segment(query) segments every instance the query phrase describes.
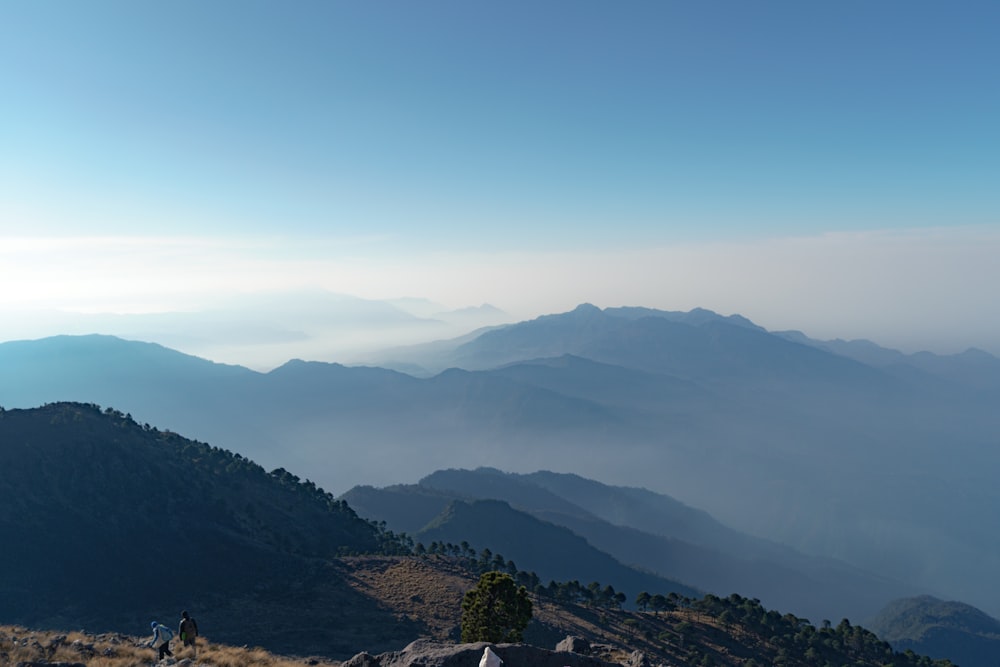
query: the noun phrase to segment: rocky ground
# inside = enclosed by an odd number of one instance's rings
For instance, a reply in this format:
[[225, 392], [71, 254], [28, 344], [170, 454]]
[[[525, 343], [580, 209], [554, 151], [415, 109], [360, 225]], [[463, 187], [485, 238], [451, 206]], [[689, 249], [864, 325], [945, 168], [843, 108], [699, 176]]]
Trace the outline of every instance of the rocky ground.
[[[388, 557], [365, 557], [341, 559], [353, 587], [377, 596], [401, 620], [419, 621], [424, 627], [423, 637], [439, 642], [456, 644], [460, 636], [461, 603], [466, 591], [474, 587], [477, 579], [460, 566], [444, 558], [430, 556], [423, 559]], [[552, 650], [568, 636], [578, 637], [589, 646], [598, 647], [603, 658], [617, 664], [627, 662], [634, 651], [640, 650], [655, 664], [668, 664], [681, 661], [686, 654], [683, 646], [676, 646], [665, 640], [676, 636], [673, 626], [686, 621], [692, 629], [704, 628], [706, 636], [711, 636], [709, 619], [698, 618], [686, 612], [659, 615], [558, 604], [544, 598], [535, 597], [532, 621], [525, 632], [525, 644]], [[390, 653], [397, 649], [380, 645], [377, 640], [368, 645], [359, 636], [358, 651], [373, 654]], [[716, 643], [725, 643], [725, 637], [719, 637]]]
[[[0, 626], [0, 664], [15, 667], [254, 667], [330, 666], [339, 667], [476, 667], [488, 645], [507, 665], [521, 667], [621, 667], [598, 656], [606, 647], [592, 647], [581, 638], [568, 638], [554, 651], [523, 644], [458, 644], [441, 642], [427, 638], [417, 640], [401, 650], [374, 655], [363, 652], [348, 660], [340, 663], [319, 658], [295, 658], [274, 655], [258, 648], [223, 646], [201, 640], [197, 656], [173, 643], [174, 656], [158, 661], [154, 649], [148, 646], [147, 639], [118, 634], [89, 635], [79, 632], [65, 634], [13, 626]], [[629, 667], [644, 667], [642, 660], [626, 663]]]

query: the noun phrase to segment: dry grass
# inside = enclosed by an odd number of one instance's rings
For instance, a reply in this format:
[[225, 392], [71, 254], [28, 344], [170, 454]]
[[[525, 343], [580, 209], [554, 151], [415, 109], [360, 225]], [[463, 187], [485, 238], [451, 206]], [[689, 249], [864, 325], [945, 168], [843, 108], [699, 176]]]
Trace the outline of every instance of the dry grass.
[[345, 581], [358, 591], [375, 598], [400, 618], [417, 619], [423, 624], [423, 635], [442, 641], [456, 640], [461, 614], [461, 605], [465, 592], [474, 586], [475, 582], [466, 571], [453, 565], [448, 560], [431, 556], [421, 559], [402, 557], [365, 557], [340, 559], [348, 569]]
[[306, 659], [274, 655], [261, 648], [242, 648], [213, 643], [199, 637], [197, 659], [193, 659], [192, 649], [181, 645], [179, 641], [170, 642], [174, 655], [172, 663], [170, 658], [158, 664], [156, 650], [147, 646], [148, 637], [137, 637], [118, 634], [91, 635], [80, 632], [62, 632], [35, 630], [17, 626], [0, 626], [0, 665], [14, 665], [20, 662], [57, 662], [80, 663], [89, 667], [149, 667], [161, 664], [190, 665], [194, 667], [300, 667], [304, 665], [336, 665], [336, 662], [316, 658]]
[[[294, 667], [309, 664], [310, 661], [276, 656], [259, 647], [250, 649], [240, 648], [222, 645], [209, 645], [203, 649], [200, 647], [198, 655], [198, 664], [210, 665], [217, 667]], [[336, 664], [331, 662], [315, 662], [312, 664]]]

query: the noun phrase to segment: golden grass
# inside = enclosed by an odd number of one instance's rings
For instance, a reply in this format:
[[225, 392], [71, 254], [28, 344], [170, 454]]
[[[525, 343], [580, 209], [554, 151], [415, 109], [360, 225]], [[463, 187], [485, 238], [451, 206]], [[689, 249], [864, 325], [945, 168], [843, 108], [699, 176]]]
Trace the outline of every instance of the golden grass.
[[[148, 638], [115, 634], [91, 635], [80, 632], [61, 632], [35, 630], [17, 626], [0, 626], [0, 665], [12, 665], [21, 662], [58, 662], [81, 663], [89, 667], [149, 667], [157, 664], [157, 651], [147, 646]], [[199, 667], [299, 667], [310, 664], [335, 665], [336, 661], [308, 660], [275, 655], [259, 647], [245, 648], [216, 644], [199, 637], [197, 659], [193, 659], [192, 648], [183, 646], [178, 640], [170, 643], [176, 662], [192, 659], [192, 665]]]
[[294, 667], [306, 664], [304, 660], [289, 659], [274, 655], [261, 648], [246, 649], [222, 645], [210, 645], [204, 648], [199, 648], [198, 655], [198, 663], [218, 667]]

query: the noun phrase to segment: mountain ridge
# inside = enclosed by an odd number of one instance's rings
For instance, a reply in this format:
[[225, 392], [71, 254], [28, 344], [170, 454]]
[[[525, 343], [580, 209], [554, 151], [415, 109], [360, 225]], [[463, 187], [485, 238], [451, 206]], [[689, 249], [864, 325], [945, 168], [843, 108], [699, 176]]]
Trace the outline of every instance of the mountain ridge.
[[[123, 341], [55, 341], [33, 355], [0, 343], [0, 405], [23, 408], [62, 399], [120, 406], [140, 422], [155, 423], [243, 454], [269, 468], [282, 467], [341, 493], [358, 484], [385, 486], [447, 468], [497, 467], [519, 473], [556, 469], [613, 484], [637, 485], [665, 493], [711, 513], [726, 524], [814, 556], [829, 556], [870, 572], [911, 582], [919, 590], [974, 603], [991, 612], [1000, 591], [1000, 528], [994, 508], [1000, 501], [993, 479], [1000, 465], [991, 444], [1000, 424], [988, 386], [994, 368], [986, 362], [972, 378], [946, 358], [938, 369], [881, 370], [701, 312], [709, 321], [694, 327], [637, 311], [632, 319], [591, 307], [574, 314], [549, 315], [544, 326], [562, 331], [586, 356], [567, 351], [557, 338], [533, 341], [530, 326], [511, 325], [465, 339], [483, 344], [513, 336], [525, 342], [518, 355], [542, 350], [562, 355], [478, 371], [462, 369], [422, 378], [381, 369], [308, 362], [288, 365], [273, 375], [203, 363], [180, 363], [167, 351], [148, 347], [164, 360], [138, 360], [115, 350], [128, 347]], [[493, 356], [518, 356], [498, 347]]]
[[[119, 410], [78, 403], [55, 403], [37, 408], [0, 410], [0, 531], [18, 537], [0, 551], [0, 623], [27, 622], [36, 627], [71, 627], [122, 633], [148, 627], [149, 618], [174, 618], [179, 608], [194, 609], [207, 642], [201, 658], [219, 666], [240, 660], [218, 642], [258, 645], [295, 655], [318, 655], [341, 660], [354, 656], [370, 666], [373, 654], [398, 651], [418, 637], [454, 642], [464, 592], [474, 586], [478, 570], [499, 566], [525, 581], [531, 577], [498, 554], [483, 552], [473, 559], [470, 547], [438, 542], [414, 556], [411, 542], [362, 519], [343, 501], [281, 468], [268, 472], [246, 457], [137, 422]], [[535, 590], [535, 612], [527, 637], [540, 646], [571, 634], [617, 656], [616, 661], [635, 667], [634, 651], [641, 650], [660, 662], [704, 662], [736, 667], [752, 658], [767, 661], [804, 653], [808, 648], [835, 661], [875, 667], [893, 656], [891, 648], [860, 627], [847, 622], [819, 629], [792, 614], [783, 615], [739, 594], [694, 598], [661, 595], [654, 612], [618, 608], [628, 597], [612, 593], [624, 582], [608, 581], [606, 585], [554, 581]], [[15, 640], [0, 627], [0, 661], [38, 649], [41, 659], [70, 655], [89, 661], [124, 655], [131, 640], [116, 635], [112, 650], [99, 653], [86, 635], [60, 653], [64, 638], [14, 628]], [[512, 511], [505, 502], [460, 502], [451, 504], [451, 516], [431, 528], [467, 522], [470, 533], [504, 522], [483, 522], [475, 504], [486, 508], [485, 517]], [[895, 654], [895, 665], [917, 665], [917, 655]]]
[[[445, 513], [450, 501], [494, 500], [507, 503], [516, 510], [567, 529], [587, 540], [590, 547], [603, 551], [625, 564], [721, 595], [736, 591], [814, 619], [873, 615], [889, 598], [909, 589], [901, 583], [876, 577], [833, 560], [808, 557], [781, 546], [744, 535], [717, 522], [710, 515], [645, 490], [612, 487], [576, 476], [544, 472], [517, 474], [486, 468], [473, 471], [449, 469], [435, 472], [411, 486], [398, 485], [382, 490], [372, 488], [354, 489], [340, 496], [366, 519], [385, 522], [390, 529], [410, 534], [420, 541], [443, 538], [426, 527]], [[507, 554], [515, 554], [521, 540], [512, 525], [494, 525], [498, 534], [483, 533], [479, 543]], [[628, 518], [615, 521], [613, 507], [628, 503], [645, 492], [646, 510], [632, 503]], [[534, 561], [524, 562], [517, 562], [541, 573], [546, 569]], [[577, 487], [575, 495], [567, 492], [567, 482]], [[563, 552], [551, 546], [549, 552]]]
[[[261, 600], [280, 609], [282, 589], [299, 587], [311, 578], [332, 572], [322, 559], [342, 553], [379, 551], [394, 543], [395, 538], [382, 533], [333, 496], [279, 468], [269, 473], [244, 457], [135, 422], [126, 414], [88, 404], [57, 403], [27, 410], [0, 410], [0, 531], [16, 536], [0, 554], [0, 619], [21, 624], [59, 626], [63, 620], [101, 631], [148, 626], [148, 616], [160, 617], [191, 605], [212, 610], [201, 614], [221, 639], [238, 637], [242, 628], [268, 624], [259, 612]], [[358, 614], [370, 613], [371, 604], [342, 585], [318, 589], [316, 597], [332, 605], [322, 616], [332, 625], [341, 616], [340, 605], [355, 605]], [[259, 629], [258, 642], [279, 647], [295, 620]], [[257, 599], [229, 618], [234, 603]], [[336, 638], [320, 633], [316, 641], [336, 643]]]

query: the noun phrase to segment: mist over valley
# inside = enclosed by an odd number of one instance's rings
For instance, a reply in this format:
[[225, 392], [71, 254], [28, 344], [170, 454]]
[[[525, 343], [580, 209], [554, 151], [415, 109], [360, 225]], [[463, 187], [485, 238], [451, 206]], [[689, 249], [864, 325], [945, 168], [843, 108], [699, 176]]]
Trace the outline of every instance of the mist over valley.
[[[574, 310], [373, 355], [369, 366], [293, 360], [266, 372], [209, 361], [156, 344], [98, 335], [64, 336], [0, 343], [0, 405], [11, 410], [70, 400], [112, 407], [142, 422], [239, 453], [269, 469], [282, 468], [350, 501], [358, 487], [380, 488], [427, 483], [438, 471], [492, 468], [517, 480], [547, 471], [666, 498], [697, 511], [718, 535], [710, 541], [671, 527], [677, 519], [659, 516], [660, 527], [629, 523], [630, 508], [609, 517], [613, 504], [591, 502], [583, 512], [533, 505], [517, 491], [487, 493], [481, 477], [468, 488], [448, 490], [458, 499], [500, 500], [543, 521], [562, 525], [626, 565], [724, 595], [731, 586], [806, 616], [868, 618], [892, 598], [923, 593], [965, 601], [995, 615], [1000, 557], [996, 485], [1000, 361], [981, 350], [955, 355], [905, 354], [870, 343], [814, 340], [796, 332], [770, 332], [739, 316], [583, 305]], [[597, 494], [597, 486], [575, 496], [575, 506]], [[417, 520], [406, 531], [431, 530]]]

